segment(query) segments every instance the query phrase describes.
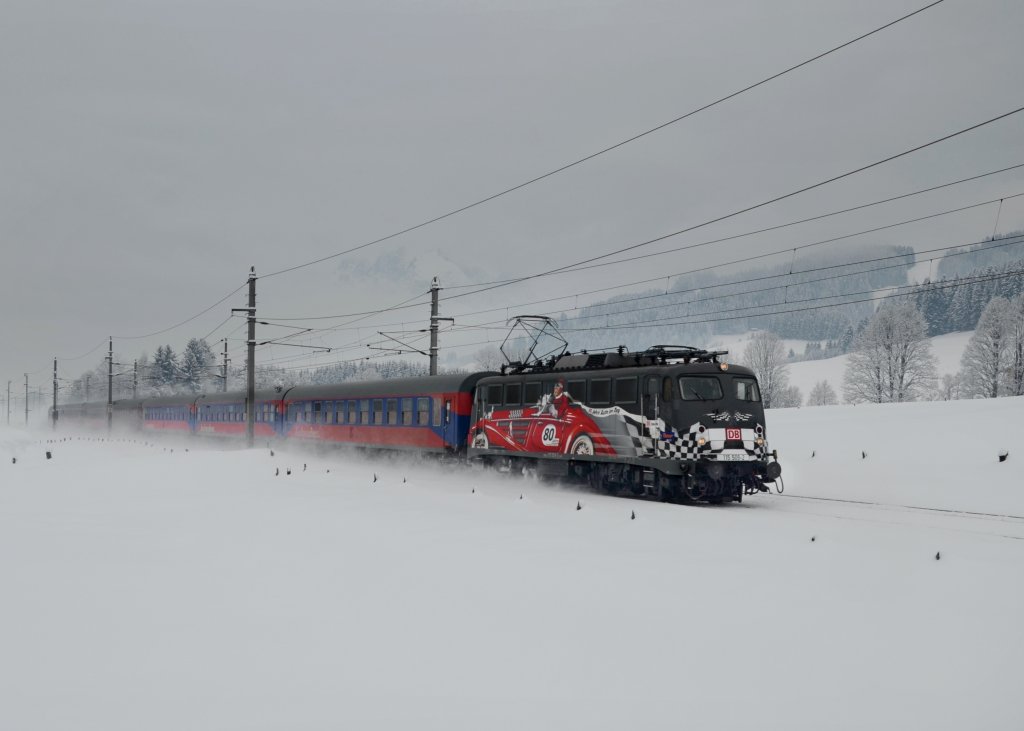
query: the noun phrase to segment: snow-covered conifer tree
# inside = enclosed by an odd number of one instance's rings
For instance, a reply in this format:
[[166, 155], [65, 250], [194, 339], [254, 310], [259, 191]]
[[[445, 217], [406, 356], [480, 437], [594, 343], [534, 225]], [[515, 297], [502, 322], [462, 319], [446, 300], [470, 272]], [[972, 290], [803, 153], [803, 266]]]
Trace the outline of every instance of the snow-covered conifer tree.
[[203, 339], [192, 338], [188, 342], [182, 355], [180, 369], [180, 379], [183, 386], [194, 394], [203, 390], [204, 383], [208, 380], [211, 374], [210, 368], [215, 365], [215, 356], [209, 344]]

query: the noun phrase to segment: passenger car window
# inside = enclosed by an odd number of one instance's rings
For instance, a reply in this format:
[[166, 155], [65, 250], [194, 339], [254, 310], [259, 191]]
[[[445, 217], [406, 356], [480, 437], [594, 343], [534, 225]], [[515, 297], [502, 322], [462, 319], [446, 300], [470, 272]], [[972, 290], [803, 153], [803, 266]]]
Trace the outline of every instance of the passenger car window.
[[721, 385], [717, 377], [711, 376], [683, 376], [678, 379], [683, 400], [692, 401], [708, 401], [721, 399], [723, 395]]
[[759, 402], [761, 399], [757, 382], [752, 378], [735, 378], [734, 381], [737, 399], [742, 401], [753, 402]]

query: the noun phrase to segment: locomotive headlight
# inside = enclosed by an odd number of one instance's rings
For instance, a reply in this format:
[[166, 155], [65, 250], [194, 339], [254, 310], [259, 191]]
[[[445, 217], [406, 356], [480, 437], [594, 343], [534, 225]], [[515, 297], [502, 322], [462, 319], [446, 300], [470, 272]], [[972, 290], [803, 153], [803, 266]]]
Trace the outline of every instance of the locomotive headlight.
[[699, 437], [697, 441], [698, 446], [704, 446], [706, 443], [706, 439], [702, 437]]
[[762, 437], [758, 437], [755, 441], [758, 447], [759, 446], [763, 446], [765, 442], [765, 441]]
[[723, 371], [727, 371], [729, 367], [728, 363], [724, 362], [720, 364], [720, 369]]

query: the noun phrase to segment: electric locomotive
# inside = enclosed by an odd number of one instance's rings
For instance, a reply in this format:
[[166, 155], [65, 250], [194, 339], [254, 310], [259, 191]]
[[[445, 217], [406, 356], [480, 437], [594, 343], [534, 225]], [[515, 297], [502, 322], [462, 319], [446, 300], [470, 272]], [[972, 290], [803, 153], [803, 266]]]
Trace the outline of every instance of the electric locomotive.
[[656, 346], [641, 352], [563, 354], [546, 362], [513, 366], [505, 375], [483, 378], [477, 384], [468, 456], [510, 470], [539, 470], [583, 478], [599, 489], [649, 495], [665, 500], [690, 499], [714, 502], [741, 501], [743, 495], [763, 491], [782, 474], [776, 453], [769, 451], [758, 382], [751, 369], [722, 362], [725, 351], [710, 351], [682, 346]]

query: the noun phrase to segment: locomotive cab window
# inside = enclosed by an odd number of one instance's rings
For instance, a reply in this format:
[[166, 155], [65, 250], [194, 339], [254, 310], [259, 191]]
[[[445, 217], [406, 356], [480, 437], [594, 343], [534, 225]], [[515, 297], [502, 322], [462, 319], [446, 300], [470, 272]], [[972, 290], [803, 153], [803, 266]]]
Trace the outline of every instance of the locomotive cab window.
[[615, 404], [632, 404], [637, 402], [637, 377], [628, 377], [626, 378], [615, 378], [614, 389]]
[[734, 383], [736, 398], [741, 401], [755, 402], [759, 402], [761, 399], [757, 382], [752, 378], [734, 378]]
[[593, 404], [606, 404], [610, 403], [611, 390], [611, 383], [610, 379], [595, 379], [590, 382], [590, 402]]
[[721, 399], [723, 395], [721, 384], [716, 376], [681, 376], [679, 380], [680, 390], [683, 400], [690, 401], [711, 401]]

